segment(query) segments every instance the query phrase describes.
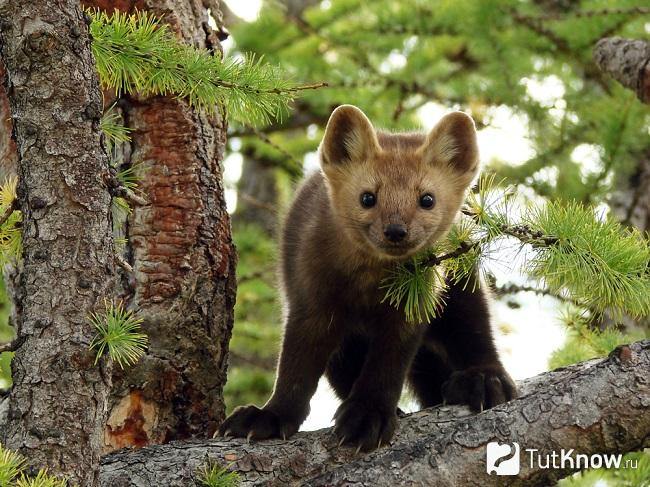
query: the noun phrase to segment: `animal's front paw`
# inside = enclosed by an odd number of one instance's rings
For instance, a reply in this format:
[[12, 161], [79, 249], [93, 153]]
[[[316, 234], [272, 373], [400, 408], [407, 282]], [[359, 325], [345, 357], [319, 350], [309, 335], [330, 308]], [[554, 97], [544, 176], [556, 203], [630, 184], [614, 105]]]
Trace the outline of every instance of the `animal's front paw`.
[[293, 435], [298, 430], [300, 423], [284, 419], [274, 412], [266, 409], [261, 409], [253, 405], [237, 407], [230, 416], [222, 423], [217, 432], [219, 436], [244, 437], [250, 439], [261, 440], [269, 438], [279, 438], [286, 439]]
[[363, 401], [353, 398], [349, 398], [340, 405], [335, 415], [335, 425], [334, 432], [340, 440], [340, 444], [348, 444], [357, 447], [357, 450], [370, 451], [390, 442], [395, 432], [397, 424], [396, 407], [383, 407], [379, 404], [375, 404], [371, 401]]
[[468, 404], [473, 411], [482, 411], [508, 401], [517, 397], [516, 385], [505, 370], [499, 366], [484, 366], [482, 367], [473, 367], [463, 370], [453, 372], [450, 377], [442, 386], [442, 392], [443, 400], [449, 404]]

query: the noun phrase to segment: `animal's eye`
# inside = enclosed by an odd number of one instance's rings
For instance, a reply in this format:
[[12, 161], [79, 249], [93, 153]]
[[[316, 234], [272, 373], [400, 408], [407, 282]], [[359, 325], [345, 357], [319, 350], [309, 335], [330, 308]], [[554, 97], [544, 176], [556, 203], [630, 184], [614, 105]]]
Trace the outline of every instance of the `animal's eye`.
[[435, 203], [435, 199], [433, 195], [429, 193], [426, 193], [420, 197], [420, 206], [425, 209], [430, 209], [434, 207]]
[[376, 195], [370, 192], [364, 192], [363, 194], [362, 192], [360, 199], [361, 205], [365, 208], [372, 208], [376, 203]]

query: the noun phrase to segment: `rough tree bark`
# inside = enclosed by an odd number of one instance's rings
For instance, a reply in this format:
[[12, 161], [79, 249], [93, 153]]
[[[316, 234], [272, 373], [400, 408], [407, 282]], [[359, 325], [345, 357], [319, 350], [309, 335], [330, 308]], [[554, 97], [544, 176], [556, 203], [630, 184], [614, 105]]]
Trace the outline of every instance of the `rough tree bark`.
[[[521, 395], [518, 399], [473, 416], [463, 407], [437, 407], [410, 415], [400, 420], [399, 431], [391, 445], [367, 455], [356, 455], [350, 448], [337, 448], [334, 436], [327, 430], [299, 434], [288, 441], [267, 441], [248, 444], [241, 439], [181, 442], [133, 451], [116, 452], [103, 459], [100, 476], [101, 485], [114, 487], [164, 485], [170, 487], [192, 485], [197, 469], [210, 458], [239, 472], [245, 485], [283, 486], [292, 485], [324, 486], [347, 485], [371, 486], [422, 485], [475, 486], [507, 485], [546, 486], [574, 471], [576, 468], [552, 469], [530, 468], [526, 448], [539, 449], [541, 454], [574, 448], [576, 453], [621, 453], [650, 446], [650, 340], [615, 349], [608, 359], [594, 360], [546, 373], [520, 383]], [[516, 477], [490, 476], [486, 475], [485, 444], [495, 440], [520, 443], [522, 472]]]
[[54, 6], [45, 0], [2, 0], [0, 4], [0, 51], [6, 67], [4, 83], [13, 119], [13, 135], [18, 153], [17, 168], [20, 179], [18, 191], [19, 207], [23, 215], [23, 259], [14, 286], [15, 311], [18, 336], [16, 354], [12, 364], [14, 387], [0, 405], [0, 441], [10, 448], [18, 450], [35, 466], [47, 466], [85, 486], [95, 485], [105, 420], [105, 405], [110, 386], [110, 365], [93, 366], [94, 353], [87, 349], [95, 331], [87, 320], [88, 314], [102, 304], [102, 298], [112, 294], [114, 282], [114, 260], [110, 212], [110, 196], [105, 183], [108, 175], [108, 162], [100, 141], [99, 121], [102, 111], [102, 101], [89, 42], [88, 28], [76, 0], [61, 0]]
[[[11, 116], [9, 100], [4, 88], [0, 83], [0, 181], [4, 181], [7, 177], [16, 175], [17, 153], [15, 142], [12, 136], [13, 130], [13, 125]], [[4, 66], [4, 63], [0, 57], [0, 80], [5, 79], [6, 74]]]
[[603, 70], [626, 87], [634, 91], [640, 100], [646, 103], [650, 103], [650, 42], [642, 40], [635, 40], [616, 37], [600, 39], [594, 48], [593, 54], [596, 64]]
[[[127, 126], [133, 129], [131, 143], [122, 148], [125, 165], [141, 164], [141, 191], [150, 204], [134, 208], [125, 229], [128, 240], [124, 257], [134, 269], [134, 274], [123, 273], [123, 297], [145, 320], [143, 327], [151, 342], [146, 356], [126, 371], [116, 370], [105, 437], [106, 450], [129, 446], [139, 446], [195, 437], [209, 437], [224, 417], [223, 386], [225, 382], [235, 294], [235, 252], [231, 239], [229, 216], [226, 211], [220, 164], [225, 146], [226, 122], [218, 115], [191, 109], [185, 102], [165, 97], [124, 96], [116, 102]], [[219, 17], [216, 3], [198, 0], [130, 1], [96, 0], [83, 3], [112, 12], [116, 8], [131, 13], [136, 9], [149, 11], [165, 20], [180, 39], [201, 48], [220, 49], [219, 41], [209, 24], [208, 7], [215, 18]]]

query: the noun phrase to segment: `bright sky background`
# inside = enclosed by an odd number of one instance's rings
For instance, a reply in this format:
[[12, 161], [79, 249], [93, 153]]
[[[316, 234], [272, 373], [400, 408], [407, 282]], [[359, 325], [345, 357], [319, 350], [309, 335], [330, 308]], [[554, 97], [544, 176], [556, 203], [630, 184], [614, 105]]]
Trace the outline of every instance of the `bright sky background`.
[[[515, 309], [508, 306], [505, 299], [494, 302], [492, 308], [495, 339], [503, 363], [514, 379], [521, 379], [538, 374], [548, 369], [548, 359], [552, 351], [563, 345], [565, 338], [565, 328], [557, 319], [558, 313], [556, 301], [551, 298], [538, 296], [532, 293], [520, 293], [514, 300], [521, 306]], [[497, 157], [512, 164], [521, 164], [535, 154], [527, 137], [527, 121], [504, 106], [490, 111], [490, 124], [478, 132], [478, 141], [483, 163]], [[563, 99], [564, 87], [558, 77], [551, 76], [541, 79], [523, 79], [528, 95], [548, 107], [555, 116], [561, 117], [565, 108]], [[311, 413], [303, 425], [301, 430], [311, 430], [330, 426], [332, 417], [339, 403], [326, 381], [322, 378], [318, 389], [311, 402]], [[523, 285], [525, 278], [516, 272], [518, 255], [514, 252], [502, 250], [497, 255], [498, 262], [488, 268], [497, 278], [497, 285], [513, 282]], [[242, 155], [236, 152], [227, 156], [224, 162], [227, 203], [230, 211], [234, 210], [236, 203], [235, 184], [241, 175], [242, 165]], [[255, 20], [261, 6], [261, 0], [226, 0], [227, 4], [236, 15], [248, 21]], [[585, 144], [577, 147], [572, 157], [585, 163], [583, 169], [585, 174], [598, 169], [601, 162], [597, 149]], [[449, 110], [445, 107], [435, 103], [427, 103], [419, 111], [423, 129], [429, 129]], [[404, 62], [404, 56], [395, 51], [381, 68], [387, 71], [397, 68]], [[305, 171], [318, 169], [318, 158], [315, 152], [305, 155]], [[558, 175], [550, 170], [543, 177], [553, 180]], [[406, 410], [413, 410], [416, 406], [407, 402], [401, 405]], [[238, 149], [237, 141], [231, 141], [232, 149]]]

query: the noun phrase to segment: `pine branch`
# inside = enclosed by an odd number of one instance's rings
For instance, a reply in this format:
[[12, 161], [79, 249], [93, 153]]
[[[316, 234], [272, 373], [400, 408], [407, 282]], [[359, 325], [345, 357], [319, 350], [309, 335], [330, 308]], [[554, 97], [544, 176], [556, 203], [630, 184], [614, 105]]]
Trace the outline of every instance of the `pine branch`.
[[184, 45], [177, 41], [167, 26], [144, 11], [130, 16], [116, 11], [112, 16], [100, 11], [91, 11], [92, 22], [90, 28], [93, 40], [92, 47], [101, 81], [104, 86], [115, 89], [119, 93], [138, 93], [144, 96], [161, 95], [171, 95], [188, 100], [189, 105], [216, 111], [222, 104], [233, 118], [251, 123], [268, 123], [271, 119], [282, 118], [289, 110], [289, 104], [299, 93], [324, 87], [327, 83], [317, 83], [298, 85], [286, 80], [279, 69], [251, 56], [223, 61], [207, 50]]
[[116, 253], [115, 252], [114, 256], [116, 263], [124, 270], [128, 273], [133, 273], [133, 267], [120, 255]]
[[650, 340], [615, 349], [606, 359], [593, 360], [542, 374], [518, 383], [520, 398], [478, 414], [470, 414], [466, 408], [455, 406], [439, 406], [400, 418], [395, 439], [388, 445], [365, 455], [357, 455], [352, 448], [337, 448], [337, 440], [330, 429], [298, 433], [288, 441], [274, 440], [248, 442], [244, 439], [196, 440], [190, 443], [175, 442], [138, 449], [124, 449], [104, 457], [99, 476], [101, 486], [116, 486], [125, 479], [138, 478], [143, 485], [192, 485], [195, 466], [202, 464], [207, 456], [239, 472], [245, 485], [309, 485], [313, 486], [356, 485], [390, 486], [403, 485], [406, 478], [418, 485], [504, 486], [509, 485], [555, 485], [558, 476], [565, 476], [577, 470], [572, 462], [569, 469], [561, 471], [541, 467], [538, 462], [533, 468], [523, 468], [518, 476], [499, 476], [486, 474], [485, 445], [492, 441], [517, 442], [524, 447], [546, 452], [574, 449], [576, 453], [590, 455], [612, 450], [613, 444], [620, 453], [641, 449], [649, 444], [650, 420], [644, 406], [650, 399], [647, 371], [650, 366]]
[[251, 126], [247, 126], [250, 131], [254, 134], [263, 142], [277, 151], [281, 154], [286, 157], [287, 160], [281, 160], [277, 165], [287, 172], [291, 177], [296, 178], [302, 177], [303, 173], [302, 169], [303, 165], [296, 157], [274, 142], [270, 138], [267, 134]]
[[[571, 301], [598, 313], [607, 311], [617, 316], [624, 313], [639, 317], [650, 314], [650, 243], [638, 230], [624, 228], [615, 221], [597, 221], [593, 210], [578, 204], [561, 204], [553, 202], [526, 211], [519, 222], [511, 223], [507, 196], [497, 196], [493, 179], [483, 178], [479, 184], [478, 192], [470, 194], [464, 214], [470, 217], [474, 228], [460, 221], [452, 230], [445, 241], [438, 243], [432, 255], [419, 256], [397, 267], [382, 287], [387, 289], [385, 299], [395, 306], [404, 308], [408, 321], [435, 318], [441, 303], [436, 293], [432, 296], [432, 289], [443, 290], [438, 281], [445, 272], [457, 283], [470, 278], [489, 244], [504, 237], [514, 237], [523, 245], [529, 245], [534, 253], [527, 257], [524, 269], [532, 278], [544, 281], [552, 293], [565, 296]], [[442, 266], [444, 271], [427, 274], [423, 269], [432, 268]]]
[[650, 14], [650, 7], [634, 6], [633, 7], [607, 8], [596, 10], [578, 10], [561, 13], [543, 13], [529, 18], [540, 21], [563, 20], [568, 17], [581, 18], [591, 18], [601, 16], [630, 15], [646, 15]]
[[0, 227], [2, 227], [13, 213], [13, 212], [18, 210], [17, 200], [15, 198], [6, 208], [0, 217]]
[[519, 24], [526, 27], [540, 36], [551, 42], [558, 51], [565, 53], [571, 53], [571, 50], [567, 41], [567, 40], [561, 37], [552, 30], [542, 24], [542, 22], [536, 18], [525, 15], [513, 10], [511, 14], [514, 21]]
[[25, 337], [23, 336], [18, 336], [9, 342], [2, 344], [0, 344], [0, 353], [7, 352], [13, 352], [17, 350], [21, 344], [25, 341]]
[[144, 198], [136, 194], [134, 191], [127, 187], [122, 185], [118, 185], [111, 188], [111, 192], [112, 196], [116, 197], [123, 198], [133, 205], [140, 206], [145, 206], [150, 203]]
[[559, 293], [551, 291], [549, 288], [541, 288], [536, 286], [522, 285], [511, 283], [510, 284], [499, 286], [492, 285], [491, 287], [497, 296], [501, 296], [509, 294], [515, 294], [525, 292], [531, 292], [537, 295], [548, 296], [564, 302], [574, 304], [580, 307], [585, 306], [581, 303], [573, 300]]

